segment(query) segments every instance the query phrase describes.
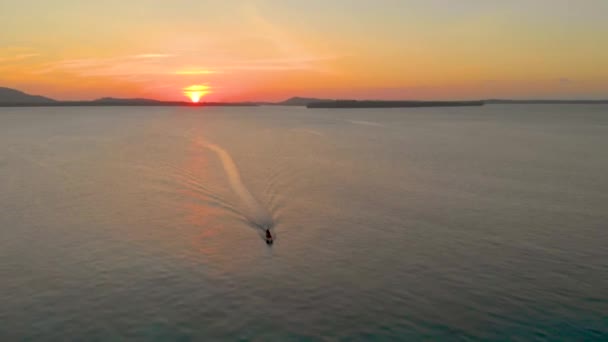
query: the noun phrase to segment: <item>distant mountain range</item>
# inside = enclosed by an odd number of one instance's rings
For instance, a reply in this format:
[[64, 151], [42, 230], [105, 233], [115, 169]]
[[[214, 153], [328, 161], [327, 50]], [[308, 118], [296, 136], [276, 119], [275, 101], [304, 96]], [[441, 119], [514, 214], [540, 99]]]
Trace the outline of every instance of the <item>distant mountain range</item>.
[[[163, 101], [151, 99], [139, 98], [126, 98], [128, 99], [106, 97], [90, 101], [60, 101], [45, 97], [36, 95], [32, 95], [13, 89], [0, 87], [0, 107], [25, 107], [70, 106], [194, 106], [199, 105], [184, 101]], [[256, 106], [259, 104], [253, 103], [206, 102], [199, 104], [206, 106]]]
[[464, 106], [490, 104], [608, 104], [608, 100], [522, 100], [494, 99], [475, 101], [396, 101], [346, 100], [323, 99], [317, 98], [293, 97], [281, 102], [241, 102], [237, 103], [205, 102], [199, 104], [183, 101], [163, 101], [141, 98], [133, 98], [127, 99], [106, 97], [90, 101], [58, 101], [47, 97], [36, 95], [31, 95], [15, 89], [0, 87], [0, 107], [54, 106], [198, 106], [260, 106], [264, 105], [287, 106], [305, 106], [309, 108], [375, 108], [408, 107], [451, 106]]
[[15, 103], [19, 102], [26, 103], [49, 103], [56, 102], [55, 100], [43, 96], [27, 94], [18, 90], [12, 89], [10, 88], [0, 87], [0, 103]]

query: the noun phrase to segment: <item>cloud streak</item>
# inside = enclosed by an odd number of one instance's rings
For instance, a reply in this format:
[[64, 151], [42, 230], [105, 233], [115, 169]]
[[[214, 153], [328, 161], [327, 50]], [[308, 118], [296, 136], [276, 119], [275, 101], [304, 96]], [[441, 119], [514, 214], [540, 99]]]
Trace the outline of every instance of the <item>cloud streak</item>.
[[[243, 60], [216, 62], [211, 60], [207, 63], [193, 63], [175, 59], [168, 61], [169, 55], [162, 57], [152, 57], [145, 55], [149, 57], [136, 57], [130, 56], [118, 58], [98, 59], [94, 58], [66, 60], [50, 63], [39, 69], [34, 73], [43, 74], [58, 72], [68, 72], [83, 76], [139, 76], [162, 75], [194, 76], [241, 72], [258, 72], [301, 71], [324, 72], [329, 71], [321, 64], [340, 58], [332, 56], [308, 57], [274, 58], [250, 60]], [[192, 66], [198, 64], [202, 66]]]
[[153, 53], [149, 53], [147, 54], [140, 54], [131, 56], [132, 58], [139, 59], [149, 59], [168, 58], [176, 56], [172, 54]]
[[0, 62], [17, 62], [36, 57], [41, 56], [39, 53], [23, 53], [14, 55], [6, 56], [1, 56], [0, 54]]
[[174, 72], [175, 75], [183, 75], [187, 76], [200, 75], [208, 75], [212, 74], [221, 73], [221, 71], [211, 70], [202, 70], [198, 69], [196, 70], [179, 70]]

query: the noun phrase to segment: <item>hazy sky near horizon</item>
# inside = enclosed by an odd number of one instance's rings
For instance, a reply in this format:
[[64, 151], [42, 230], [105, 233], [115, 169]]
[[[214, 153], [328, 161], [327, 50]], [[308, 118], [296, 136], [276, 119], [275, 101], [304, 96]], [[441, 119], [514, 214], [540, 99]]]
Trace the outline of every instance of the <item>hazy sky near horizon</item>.
[[342, 98], [426, 99], [515, 98], [608, 98], [608, 1], [604, 0], [317, 0], [252, 0], [246, 1], [156, 0], [116, 0], [94, 1], [70, 0], [1, 0], [0, 5], [0, 85], [63, 99], [89, 99], [103, 96], [183, 99], [183, 88], [196, 84], [207, 85], [212, 89], [206, 100], [276, 100], [294, 95]]

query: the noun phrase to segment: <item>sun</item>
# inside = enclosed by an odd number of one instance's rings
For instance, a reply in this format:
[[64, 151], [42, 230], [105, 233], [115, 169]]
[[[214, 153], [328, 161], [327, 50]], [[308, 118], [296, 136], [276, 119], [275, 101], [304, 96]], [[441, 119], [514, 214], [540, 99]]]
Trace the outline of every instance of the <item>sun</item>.
[[184, 88], [184, 95], [188, 97], [194, 103], [199, 103], [202, 97], [210, 93], [210, 87], [206, 85], [191, 85], [191, 86]]

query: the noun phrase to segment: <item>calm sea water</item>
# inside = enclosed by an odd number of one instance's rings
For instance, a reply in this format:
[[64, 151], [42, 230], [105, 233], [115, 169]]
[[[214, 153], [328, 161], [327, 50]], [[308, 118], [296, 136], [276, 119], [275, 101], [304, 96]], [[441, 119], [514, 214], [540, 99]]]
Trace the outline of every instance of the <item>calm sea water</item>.
[[[315, 110], [281, 107], [235, 108], [0, 108], [0, 340], [261, 340], [371, 340], [548, 339], [595, 340], [608, 339], [608, 106], [509, 105], [474, 108], [443, 108], [360, 110]], [[277, 240], [271, 248], [264, 243], [261, 227], [271, 226]]]

